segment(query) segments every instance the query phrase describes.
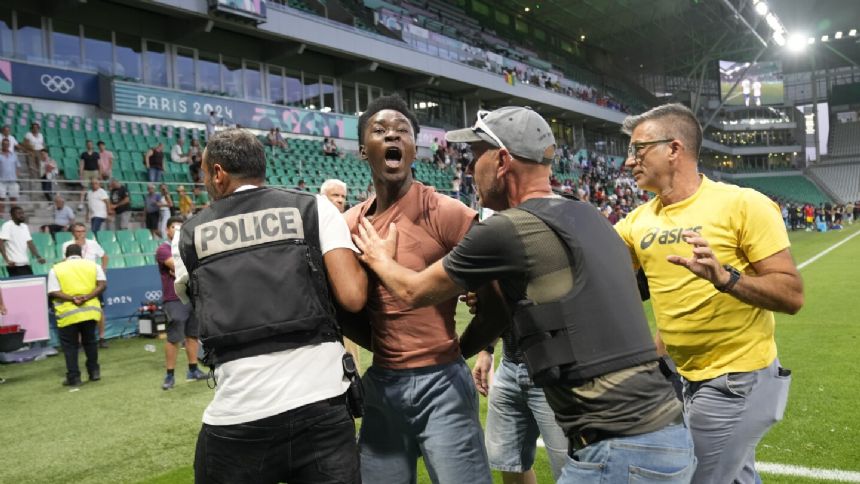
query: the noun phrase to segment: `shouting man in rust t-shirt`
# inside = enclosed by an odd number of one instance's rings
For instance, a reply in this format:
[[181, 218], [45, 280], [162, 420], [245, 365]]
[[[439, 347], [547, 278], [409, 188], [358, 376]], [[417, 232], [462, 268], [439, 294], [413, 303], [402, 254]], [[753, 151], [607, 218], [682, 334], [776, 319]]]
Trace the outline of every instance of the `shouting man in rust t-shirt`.
[[[364, 482], [397, 484], [415, 482], [417, 459], [422, 455], [433, 482], [442, 484], [457, 483], [483, 484], [492, 482], [479, 419], [477, 394], [469, 370], [462, 357], [454, 320], [456, 297], [426, 308], [413, 308], [394, 297], [377, 279], [370, 284], [366, 311], [371, 323], [371, 347], [374, 354], [373, 365], [364, 375], [365, 413], [360, 433], [361, 471]], [[362, 158], [370, 164], [376, 194], [345, 213], [350, 229], [356, 234], [361, 218], [368, 218], [379, 232], [385, 234], [390, 224], [396, 224], [398, 234], [396, 261], [418, 272], [439, 259], [455, 247], [476, 220], [476, 213], [461, 203], [413, 180], [410, 167], [416, 155], [415, 136], [419, 128], [417, 120], [400, 97], [382, 97], [373, 101], [359, 120], [359, 141]]]

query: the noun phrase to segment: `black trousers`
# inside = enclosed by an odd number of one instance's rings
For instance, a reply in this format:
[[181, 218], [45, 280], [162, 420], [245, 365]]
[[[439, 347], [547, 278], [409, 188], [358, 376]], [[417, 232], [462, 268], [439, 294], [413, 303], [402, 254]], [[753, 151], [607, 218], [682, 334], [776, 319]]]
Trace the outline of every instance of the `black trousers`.
[[267, 418], [243, 424], [220, 426], [203, 424], [197, 442], [194, 468], [196, 484], [224, 483], [235, 484], [264, 484], [285, 482], [289, 484], [361, 484], [359, 461], [354, 422], [347, 409], [345, 395], [314, 403]]
[[80, 341], [86, 355], [86, 367], [90, 376], [92, 375], [94, 371], [99, 370], [98, 357], [98, 340], [96, 331], [97, 323], [94, 319], [84, 322], [73, 324], [63, 327], [58, 327], [58, 334], [65, 357], [66, 363], [68, 381], [75, 381], [80, 379], [81, 375], [78, 360], [78, 342]]
[[10, 277], [24, 276], [33, 274], [32, 269], [30, 265], [23, 266], [7, 266], [7, 271]]

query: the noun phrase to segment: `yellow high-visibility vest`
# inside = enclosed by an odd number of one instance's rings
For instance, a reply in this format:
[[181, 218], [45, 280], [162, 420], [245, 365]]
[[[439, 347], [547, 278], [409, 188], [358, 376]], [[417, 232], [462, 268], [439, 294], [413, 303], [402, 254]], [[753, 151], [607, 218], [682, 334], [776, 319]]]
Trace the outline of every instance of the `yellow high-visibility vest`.
[[[67, 295], [74, 296], [89, 294], [97, 287], [97, 265], [93, 262], [76, 258], [66, 260], [55, 265], [53, 269], [60, 285], [61, 291]], [[70, 301], [55, 300], [55, 309], [58, 327], [64, 327], [69, 325], [91, 320], [97, 321], [101, 318], [102, 310], [98, 297], [94, 297], [79, 306]]]

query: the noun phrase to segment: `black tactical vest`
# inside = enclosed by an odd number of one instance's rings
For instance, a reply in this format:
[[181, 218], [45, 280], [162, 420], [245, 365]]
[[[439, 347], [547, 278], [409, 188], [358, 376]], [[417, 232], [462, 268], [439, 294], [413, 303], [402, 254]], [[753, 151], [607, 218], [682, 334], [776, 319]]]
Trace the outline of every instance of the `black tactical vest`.
[[648, 362], [657, 360], [656, 349], [644, 314], [631, 259], [627, 248], [606, 219], [590, 204], [565, 199], [543, 198], [530, 200], [516, 208], [527, 212], [543, 221], [567, 247], [574, 279], [573, 289], [561, 299], [553, 303], [536, 304], [529, 300], [520, 301], [514, 311], [514, 330], [532, 378], [537, 385], [578, 385], [598, 376]]
[[269, 353], [339, 339], [319, 242], [319, 226], [316, 196], [308, 193], [274, 188], [259, 188], [231, 194], [198, 213], [182, 226], [179, 247], [180, 253], [189, 274], [189, 294], [200, 329], [200, 338], [207, 351], [207, 365], [214, 366], [240, 358]]

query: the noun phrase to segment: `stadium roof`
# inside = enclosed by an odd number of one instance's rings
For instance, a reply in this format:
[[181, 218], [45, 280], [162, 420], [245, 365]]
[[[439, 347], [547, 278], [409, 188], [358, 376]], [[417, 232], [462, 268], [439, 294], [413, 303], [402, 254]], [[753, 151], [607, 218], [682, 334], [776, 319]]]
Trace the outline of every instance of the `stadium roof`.
[[[770, 41], [770, 31], [763, 17], [754, 11], [751, 0], [500, 0], [500, 4], [531, 18], [561, 34], [577, 38], [585, 34], [585, 43], [612, 53], [616, 64], [629, 64], [631, 74], [640, 71], [687, 76], [695, 72], [702, 63], [721, 59], [743, 61], [752, 60], [763, 47], [753, 32], [736, 15], [737, 11], [763, 39], [772, 45], [762, 58], [785, 58], [785, 52]], [[860, 37], [848, 38], [847, 33], [852, 29], [860, 29], [860, 3], [856, 0], [766, 0], [790, 34], [799, 33], [816, 38], [816, 64], [818, 68], [860, 63]], [[798, 70], [809, 70], [808, 56], [795, 56], [788, 61]], [[844, 31], [844, 40], [838, 43], [832, 41], [834, 33]], [[820, 44], [820, 36], [830, 34], [830, 44]]]

